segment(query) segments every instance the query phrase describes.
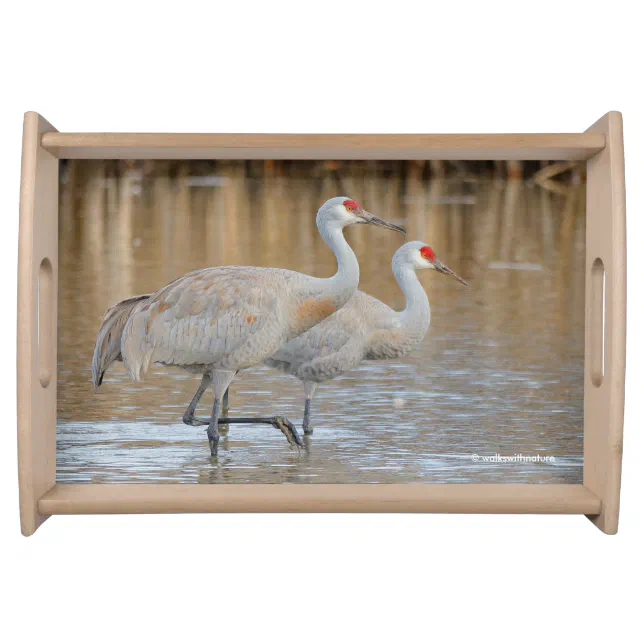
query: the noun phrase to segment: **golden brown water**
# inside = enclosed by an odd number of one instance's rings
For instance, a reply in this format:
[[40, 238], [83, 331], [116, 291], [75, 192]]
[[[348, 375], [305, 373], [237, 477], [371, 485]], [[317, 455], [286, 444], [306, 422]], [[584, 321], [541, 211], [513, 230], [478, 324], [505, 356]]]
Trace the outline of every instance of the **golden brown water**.
[[[61, 188], [57, 478], [59, 482], [288, 482], [292, 483], [483, 482], [578, 483], [582, 482], [584, 277], [585, 204], [583, 184], [557, 195], [523, 180], [500, 181], [481, 173], [429, 179], [423, 164], [273, 162], [115, 163], [77, 161], [62, 167]], [[468, 288], [430, 270], [419, 274], [432, 303], [432, 326], [423, 344], [409, 357], [391, 362], [367, 362], [350, 374], [319, 387], [312, 412], [315, 431], [305, 451], [292, 450], [279, 430], [263, 425], [233, 426], [220, 443], [218, 460], [211, 461], [204, 429], [184, 426], [180, 420], [200, 378], [156, 365], [143, 383], [130, 382], [121, 363], [114, 364], [97, 394], [90, 383], [93, 342], [106, 307], [123, 298], [153, 291], [188, 271], [213, 265], [238, 264], [281, 267], [323, 277], [333, 274], [336, 260], [316, 233], [315, 212], [324, 199], [341, 194], [349, 196], [377, 215], [407, 227], [408, 237], [371, 226], [350, 227], [346, 234], [361, 263], [361, 289], [400, 309], [405, 304], [390, 270], [391, 256], [404, 241], [419, 239], [431, 245], [441, 260], [470, 282]], [[231, 387], [231, 415], [283, 414], [300, 426], [303, 408], [303, 388], [297, 380], [262, 367], [242, 373]], [[495, 455], [555, 456], [554, 463], [488, 463], [472, 458]], [[199, 414], [208, 415], [212, 399], [206, 394]]]

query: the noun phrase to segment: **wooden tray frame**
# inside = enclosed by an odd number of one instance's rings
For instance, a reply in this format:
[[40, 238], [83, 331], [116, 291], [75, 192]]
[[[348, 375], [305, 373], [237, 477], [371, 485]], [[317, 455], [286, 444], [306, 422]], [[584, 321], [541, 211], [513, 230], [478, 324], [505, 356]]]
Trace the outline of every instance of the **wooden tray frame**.
[[[622, 118], [619, 112], [609, 112], [585, 132], [576, 134], [317, 135], [299, 134], [110, 134], [60, 133], [37, 113], [27, 112], [24, 119], [21, 186], [18, 291], [18, 445], [21, 529], [24, 535], [31, 535], [49, 515], [97, 513], [255, 512], [396, 512], [585, 514], [606, 534], [617, 532], [621, 473], [625, 362], [626, 279], [625, 193]], [[58, 160], [62, 158], [107, 159], [332, 159], [587, 160], [586, 303], [584, 414], [584, 481], [582, 485], [514, 484], [445, 484], [317, 485], [56, 484], [56, 356], [58, 234]], [[597, 268], [599, 257], [605, 269], [605, 292]], [[605, 319], [602, 339], [602, 298]], [[604, 373], [601, 377], [603, 339]]]

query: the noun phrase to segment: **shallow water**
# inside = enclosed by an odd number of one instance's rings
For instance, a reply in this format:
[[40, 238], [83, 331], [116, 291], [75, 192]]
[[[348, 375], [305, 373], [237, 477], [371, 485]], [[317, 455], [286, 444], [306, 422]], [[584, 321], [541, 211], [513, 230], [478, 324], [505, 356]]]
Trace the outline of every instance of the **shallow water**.
[[[564, 195], [554, 194], [524, 180], [498, 181], [475, 172], [450, 179], [430, 179], [421, 164], [348, 163], [337, 167], [322, 163], [146, 163], [142, 166], [87, 161], [69, 163], [62, 171], [61, 199], [57, 478], [61, 482], [276, 482], [295, 483], [480, 482], [581, 483], [582, 475], [585, 186], [574, 186]], [[398, 361], [364, 363], [357, 371], [319, 387], [313, 406], [314, 433], [304, 451], [291, 448], [279, 430], [263, 425], [233, 426], [221, 441], [218, 460], [211, 461], [204, 429], [184, 426], [180, 419], [198, 384], [198, 377], [156, 365], [143, 383], [130, 382], [121, 363], [114, 365], [96, 394], [91, 386], [91, 359], [94, 339], [104, 310], [114, 302], [134, 294], [150, 292], [189, 270], [217, 264], [248, 264], [288, 268], [320, 276], [332, 275], [335, 260], [316, 234], [314, 214], [319, 203], [336, 194], [346, 194], [380, 216], [408, 227], [408, 239], [421, 239], [432, 246], [441, 260], [470, 282], [468, 289], [441, 274], [420, 273], [432, 305], [432, 324], [425, 342], [410, 356]], [[231, 387], [231, 415], [283, 415], [300, 424], [304, 391], [299, 381], [261, 366], [241, 374]], [[361, 262], [361, 288], [398, 309], [405, 305], [390, 270], [391, 255], [405, 239], [394, 232], [363, 226], [350, 229], [347, 235]], [[555, 457], [551, 463], [492, 463], [482, 460], [494, 454]], [[207, 416], [212, 399], [205, 396], [199, 414]]]

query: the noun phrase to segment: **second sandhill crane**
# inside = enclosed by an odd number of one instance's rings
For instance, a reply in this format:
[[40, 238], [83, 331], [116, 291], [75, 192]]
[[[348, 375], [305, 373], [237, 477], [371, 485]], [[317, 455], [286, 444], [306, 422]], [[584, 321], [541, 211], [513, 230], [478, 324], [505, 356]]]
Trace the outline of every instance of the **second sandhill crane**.
[[[354, 201], [345, 197], [335, 197], [325, 202], [318, 211], [316, 221], [321, 236], [336, 256], [338, 272], [331, 278], [318, 278], [285, 269], [238, 266], [222, 266], [195, 271], [175, 280], [155, 293], [121, 302], [106, 313], [97, 338], [92, 365], [94, 386], [99, 387], [106, 370], [114, 360], [122, 359], [129, 375], [135, 381], [141, 380], [152, 363], [181, 367], [189, 372], [202, 374], [202, 383], [182, 418], [190, 426], [206, 424], [211, 455], [216, 457], [219, 438], [218, 424], [238, 422], [269, 422], [279, 427], [291, 442], [302, 444], [294, 427], [281, 425], [282, 419], [220, 419], [223, 396], [237, 372], [261, 362], [275, 353], [281, 346], [340, 309], [356, 291], [359, 279], [359, 266], [355, 254], [343, 236], [343, 228], [353, 224], [370, 224], [404, 232], [402, 228], [382, 220], [363, 209]], [[204, 421], [195, 417], [195, 409], [202, 395], [212, 383], [214, 391], [214, 404], [210, 418]]]
[[452, 277], [467, 286], [465, 281], [441, 262], [429, 246], [419, 241], [405, 243], [395, 252], [392, 262], [393, 273], [406, 299], [406, 308], [400, 312], [395, 311], [381, 301], [358, 290], [344, 307], [320, 323], [283, 346], [270, 358], [265, 361], [267, 365], [294, 376], [305, 384], [305, 406], [303, 426], [305, 434], [311, 434], [311, 403], [318, 385], [352, 370], [364, 360], [379, 360], [397, 358], [408, 354], [424, 339], [430, 324], [430, 307], [427, 295], [416, 274], [419, 269], [432, 269]]

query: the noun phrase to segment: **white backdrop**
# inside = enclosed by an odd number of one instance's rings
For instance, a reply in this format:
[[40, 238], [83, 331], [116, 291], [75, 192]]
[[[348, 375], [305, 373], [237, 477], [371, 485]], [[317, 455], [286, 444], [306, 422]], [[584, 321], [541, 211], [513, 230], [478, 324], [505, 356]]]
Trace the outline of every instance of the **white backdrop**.
[[[641, 73], [642, 39], [636, 2], [501, 2], [387, 3], [365, 2], [165, 3], [112, 1], [108, 3], [48, 2], [15, 3], [3, 12], [0, 41], [2, 67], [0, 203], [5, 228], [0, 240], [4, 303], [1, 318], [4, 353], [1, 395], [6, 418], [0, 439], [1, 581], [5, 595], [1, 632], [20, 629], [20, 641], [188, 641], [202, 636], [214, 641], [404, 641], [431, 638], [441, 641], [477, 636], [502, 641], [562, 641], [585, 634], [599, 640], [630, 641], [641, 628], [635, 603], [642, 571], [642, 466], [637, 464], [642, 441], [638, 402], [644, 384], [641, 285], [644, 269], [642, 234], [644, 129]], [[610, 109], [623, 111], [626, 151], [629, 263], [628, 360], [624, 466], [620, 534], [608, 538], [582, 517], [269, 515], [201, 516], [59, 517], [50, 520], [29, 540], [19, 536], [15, 426], [15, 307], [21, 129], [23, 111], [38, 110], [61, 131], [348, 132], [580, 132]]]

